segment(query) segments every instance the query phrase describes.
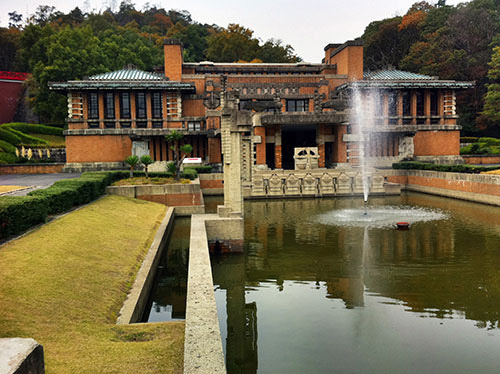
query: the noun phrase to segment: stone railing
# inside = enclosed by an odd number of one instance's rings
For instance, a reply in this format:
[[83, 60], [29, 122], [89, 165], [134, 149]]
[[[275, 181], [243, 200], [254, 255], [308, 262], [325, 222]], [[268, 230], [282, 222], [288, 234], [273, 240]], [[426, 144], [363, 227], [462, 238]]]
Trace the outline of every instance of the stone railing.
[[[346, 169], [324, 169], [302, 170], [276, 170], [264, 171], [254, 170], [252, 180], [251, 197], [282, 197], [305, 196], [315, 197], [345, 195], [359, 195], [363, 194], [363, 181], [360, 169], [352, 168]], [[369, 172], [370, 194], [385, 194], [384, 180], [384, 176], [378, 172], [373, 171]]]

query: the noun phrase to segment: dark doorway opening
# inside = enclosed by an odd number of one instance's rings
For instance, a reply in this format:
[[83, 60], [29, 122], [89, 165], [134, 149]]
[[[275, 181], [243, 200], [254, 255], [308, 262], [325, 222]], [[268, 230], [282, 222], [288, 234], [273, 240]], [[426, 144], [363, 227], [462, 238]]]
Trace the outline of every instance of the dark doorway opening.
[[275, 143], [266, 143], [266, 162], [267, 166], [271, 169], [275, 169]]
[[283, 125], [282, 130], [282, 168], [290, 170], [294, 169], [294, 148], [299, 147], [316, 147], [316, 127], [309, 125]]

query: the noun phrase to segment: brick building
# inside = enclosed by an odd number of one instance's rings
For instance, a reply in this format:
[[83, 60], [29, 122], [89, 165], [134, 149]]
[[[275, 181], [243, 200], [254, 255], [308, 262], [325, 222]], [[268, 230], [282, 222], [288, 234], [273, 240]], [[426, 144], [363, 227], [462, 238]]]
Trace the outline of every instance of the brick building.
[[[352, 40], [342, 44], [330, 44], [325, 47], [325, 57], [321, 63], [215, 63], [211, 62], [185, 63], [182, 58], [182, 46], [179, 40], [167, 39], [164, 43], [164, 69], [163, 73], [139, 71], [133, 68], [97, 75], [85, 79], [51, 84], [49, 88], [66, 92], [68, 97], [67, 168], [74, 169], [111, 168], [121, 166], [124, 159], [131, 154], [149, 154], [160, 166], [174, 157], [163, 136], [174, 129], [185, 133], [184, 141], [193, 145], [193, 156], [202, 158], [205, 163], [218, 164], [222, 162], [220, 132], [223, 92], [236, 91], [240, 110], [264, 111], [259, 125], [249, 127], [250, 148], [246, 159], [251, 169], [295, 169], [295, 149], [304, 147], [317, 149], [317, 168], [329, 168], [357, 163], [360, 144], [364, 144], [365, 154], [376, 165], [388, 164], [403, 158], [452, 162], [459, 160], [459, 130], [455, 108], [455, 90], [470, 88], [473, 83], [442, 80], [434, 77], [393, 70], [363, 73], [363, 46]], [[373, 108], [373, 121], [369, 137], [360, 136], [360, 124], [355, 122], [346, 103], [354, 90], [360, 93], [363, 105]]]

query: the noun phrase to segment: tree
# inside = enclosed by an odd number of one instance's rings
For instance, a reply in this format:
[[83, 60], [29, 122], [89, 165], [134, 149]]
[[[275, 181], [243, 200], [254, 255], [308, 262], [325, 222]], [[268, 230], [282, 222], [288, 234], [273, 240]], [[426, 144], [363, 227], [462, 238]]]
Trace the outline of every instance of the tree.
[[[175, 172], [175, 179], [178, 180], [180, 179], [180, 168], [185, 157], [192, 152], [192, 146], [188, 144], [184, 144], [179, 146], [181, 141], [183, 138], [183, 134], [175, 130], [165, 136], [166, 141], [173, 147], [173, 155], [174, 159], [171, 167]], [[180, 150], [180, 155], [178, 154]]]
[[15, 11], [8, 13], [9, 19], [9, 28], [15, 28], [20, 29], [22, 25], [22, 18], [23, 18], [22, 14], [19, 14]]
[[148, 155], [144, 155], [140, 157], [140, 162], [144, 165], [145, 169], [146, 178], [149, 178], [148, 171], [148, 169], [149, 165], [153, 163], [153, 159]]
[[135, 167], [139, 162], [139, 157], [136, 155], [131, 155], [124, 160], [125, 163], [129, 165], [130, 169], [130, 178], [134, 177], [133, 176], [133, 172]]
[[494, 122], [497, 127], [500, 127], [500, 46], [498, 46], [493, 49], [491, 60], [489, 64], [490, 68], [488, 73], [488, 77], [493, 83], [487, 84], [487, 91], [485, 98], [484, 109], [482, 113], [489, 121]]

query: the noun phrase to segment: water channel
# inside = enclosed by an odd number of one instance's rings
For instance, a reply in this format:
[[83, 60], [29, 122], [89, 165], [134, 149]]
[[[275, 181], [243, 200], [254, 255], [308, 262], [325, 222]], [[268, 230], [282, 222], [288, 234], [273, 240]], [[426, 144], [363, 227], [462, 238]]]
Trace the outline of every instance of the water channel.
[[[245, 201], [245, 253], [211, 257], [219, 319], [228, 373], [499, 373], [500, 366], [500, 208], [408, 192], [400, 197], [371, 198], [368, 219], [357, 215], [364, 208], [361, 198]], [[183, 283], [176, 281], [176, 272], [186, 271], [190, 220], [178, 219], [159, 276], [151, 311], [145, 321], [157, 321], [181, 318]], [[403, 219], [412, 223], [409, 231], [395, 230], [390, 223]], [[166, 263], [179, 265], [169, 271]]]

